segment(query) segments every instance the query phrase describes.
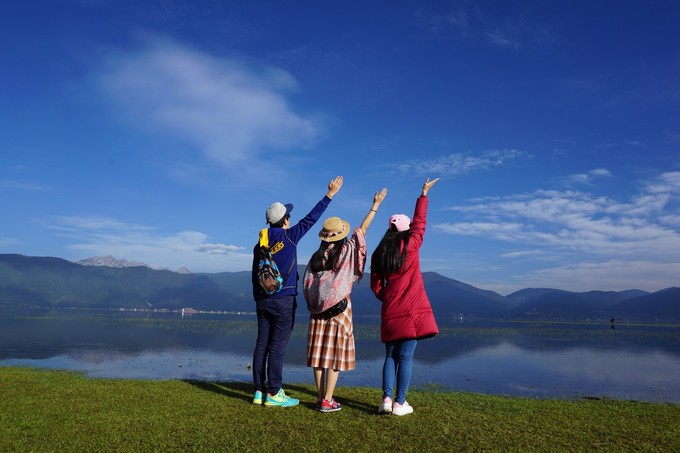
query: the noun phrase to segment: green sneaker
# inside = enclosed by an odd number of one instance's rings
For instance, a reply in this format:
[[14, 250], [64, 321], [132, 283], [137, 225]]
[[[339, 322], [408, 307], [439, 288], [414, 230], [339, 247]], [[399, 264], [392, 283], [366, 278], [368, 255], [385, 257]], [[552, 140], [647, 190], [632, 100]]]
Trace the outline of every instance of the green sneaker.
[[281, 407], [289, 407], [297, 405], [300, 401], [298, 399], [287, 397], [283, 389], [281, 388], [276, 395], [267, 394], [265, 402], [265, 406], [272, 407], [276, 406]]
[[261, 405], [263, 401], [263, 395], [261, 391], [257, 390], [254, 395], [253, 399], [252, 404], [257, 405]]

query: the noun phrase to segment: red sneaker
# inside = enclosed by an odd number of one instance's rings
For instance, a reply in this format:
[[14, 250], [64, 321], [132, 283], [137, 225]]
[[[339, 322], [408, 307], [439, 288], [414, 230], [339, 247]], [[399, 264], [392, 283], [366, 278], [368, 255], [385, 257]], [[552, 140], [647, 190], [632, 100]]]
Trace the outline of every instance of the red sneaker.
[[332, 412], [341, 410], [341, 404], [340, 404], [334, 399], [333, 398], [330, 402], [325, 399], [323, 399], [320, 406], [318, 410], [321, 412]]

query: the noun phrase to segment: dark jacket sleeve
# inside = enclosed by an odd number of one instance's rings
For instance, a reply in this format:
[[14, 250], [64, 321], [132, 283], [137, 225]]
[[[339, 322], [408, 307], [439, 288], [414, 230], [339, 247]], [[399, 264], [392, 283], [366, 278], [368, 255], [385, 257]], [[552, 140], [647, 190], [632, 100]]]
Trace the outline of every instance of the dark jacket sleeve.
[[310, 212], [295, 225], [287, 230], [286, 233], [289, 239], [296, 245], [299, 241], [314, 225], [325, 211], [331, 201], [331, 198], [324, 196], [314, 207]]

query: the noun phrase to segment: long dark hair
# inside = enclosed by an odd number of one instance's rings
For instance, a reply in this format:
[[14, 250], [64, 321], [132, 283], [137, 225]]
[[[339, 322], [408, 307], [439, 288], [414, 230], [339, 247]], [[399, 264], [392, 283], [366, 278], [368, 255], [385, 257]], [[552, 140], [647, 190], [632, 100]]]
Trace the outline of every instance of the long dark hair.
[[[321, 241], [320, 247], [311, 257], [309, 265], [312, 272], [320, 272], [326, 270], [334, 270], [336, 266], [346, 238], [341, 241], [331, 242]], [[329, 247], [328, 258], [329, 259], [325, 260], [325, 254]]]
[[397, 272], [403, 265], [405, 261], [407, 248], [410, 235], [410, 230], [399, 232], [391, 227], [385, 234], [371, 256], [371, 271], [375, 272], [379, 275], [384, 276]]

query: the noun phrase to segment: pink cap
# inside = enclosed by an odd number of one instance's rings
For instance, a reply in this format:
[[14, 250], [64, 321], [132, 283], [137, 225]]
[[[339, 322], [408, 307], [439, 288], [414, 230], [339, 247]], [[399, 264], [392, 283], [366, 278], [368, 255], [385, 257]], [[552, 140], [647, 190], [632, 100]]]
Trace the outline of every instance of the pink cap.
[[388, 223], [389, 228], [392, 228], [393, 224], [397, 231], [401, 232], [410, 229], [411, 222], [409, 217], [403, 214], [395, 214], [390, 217]]

